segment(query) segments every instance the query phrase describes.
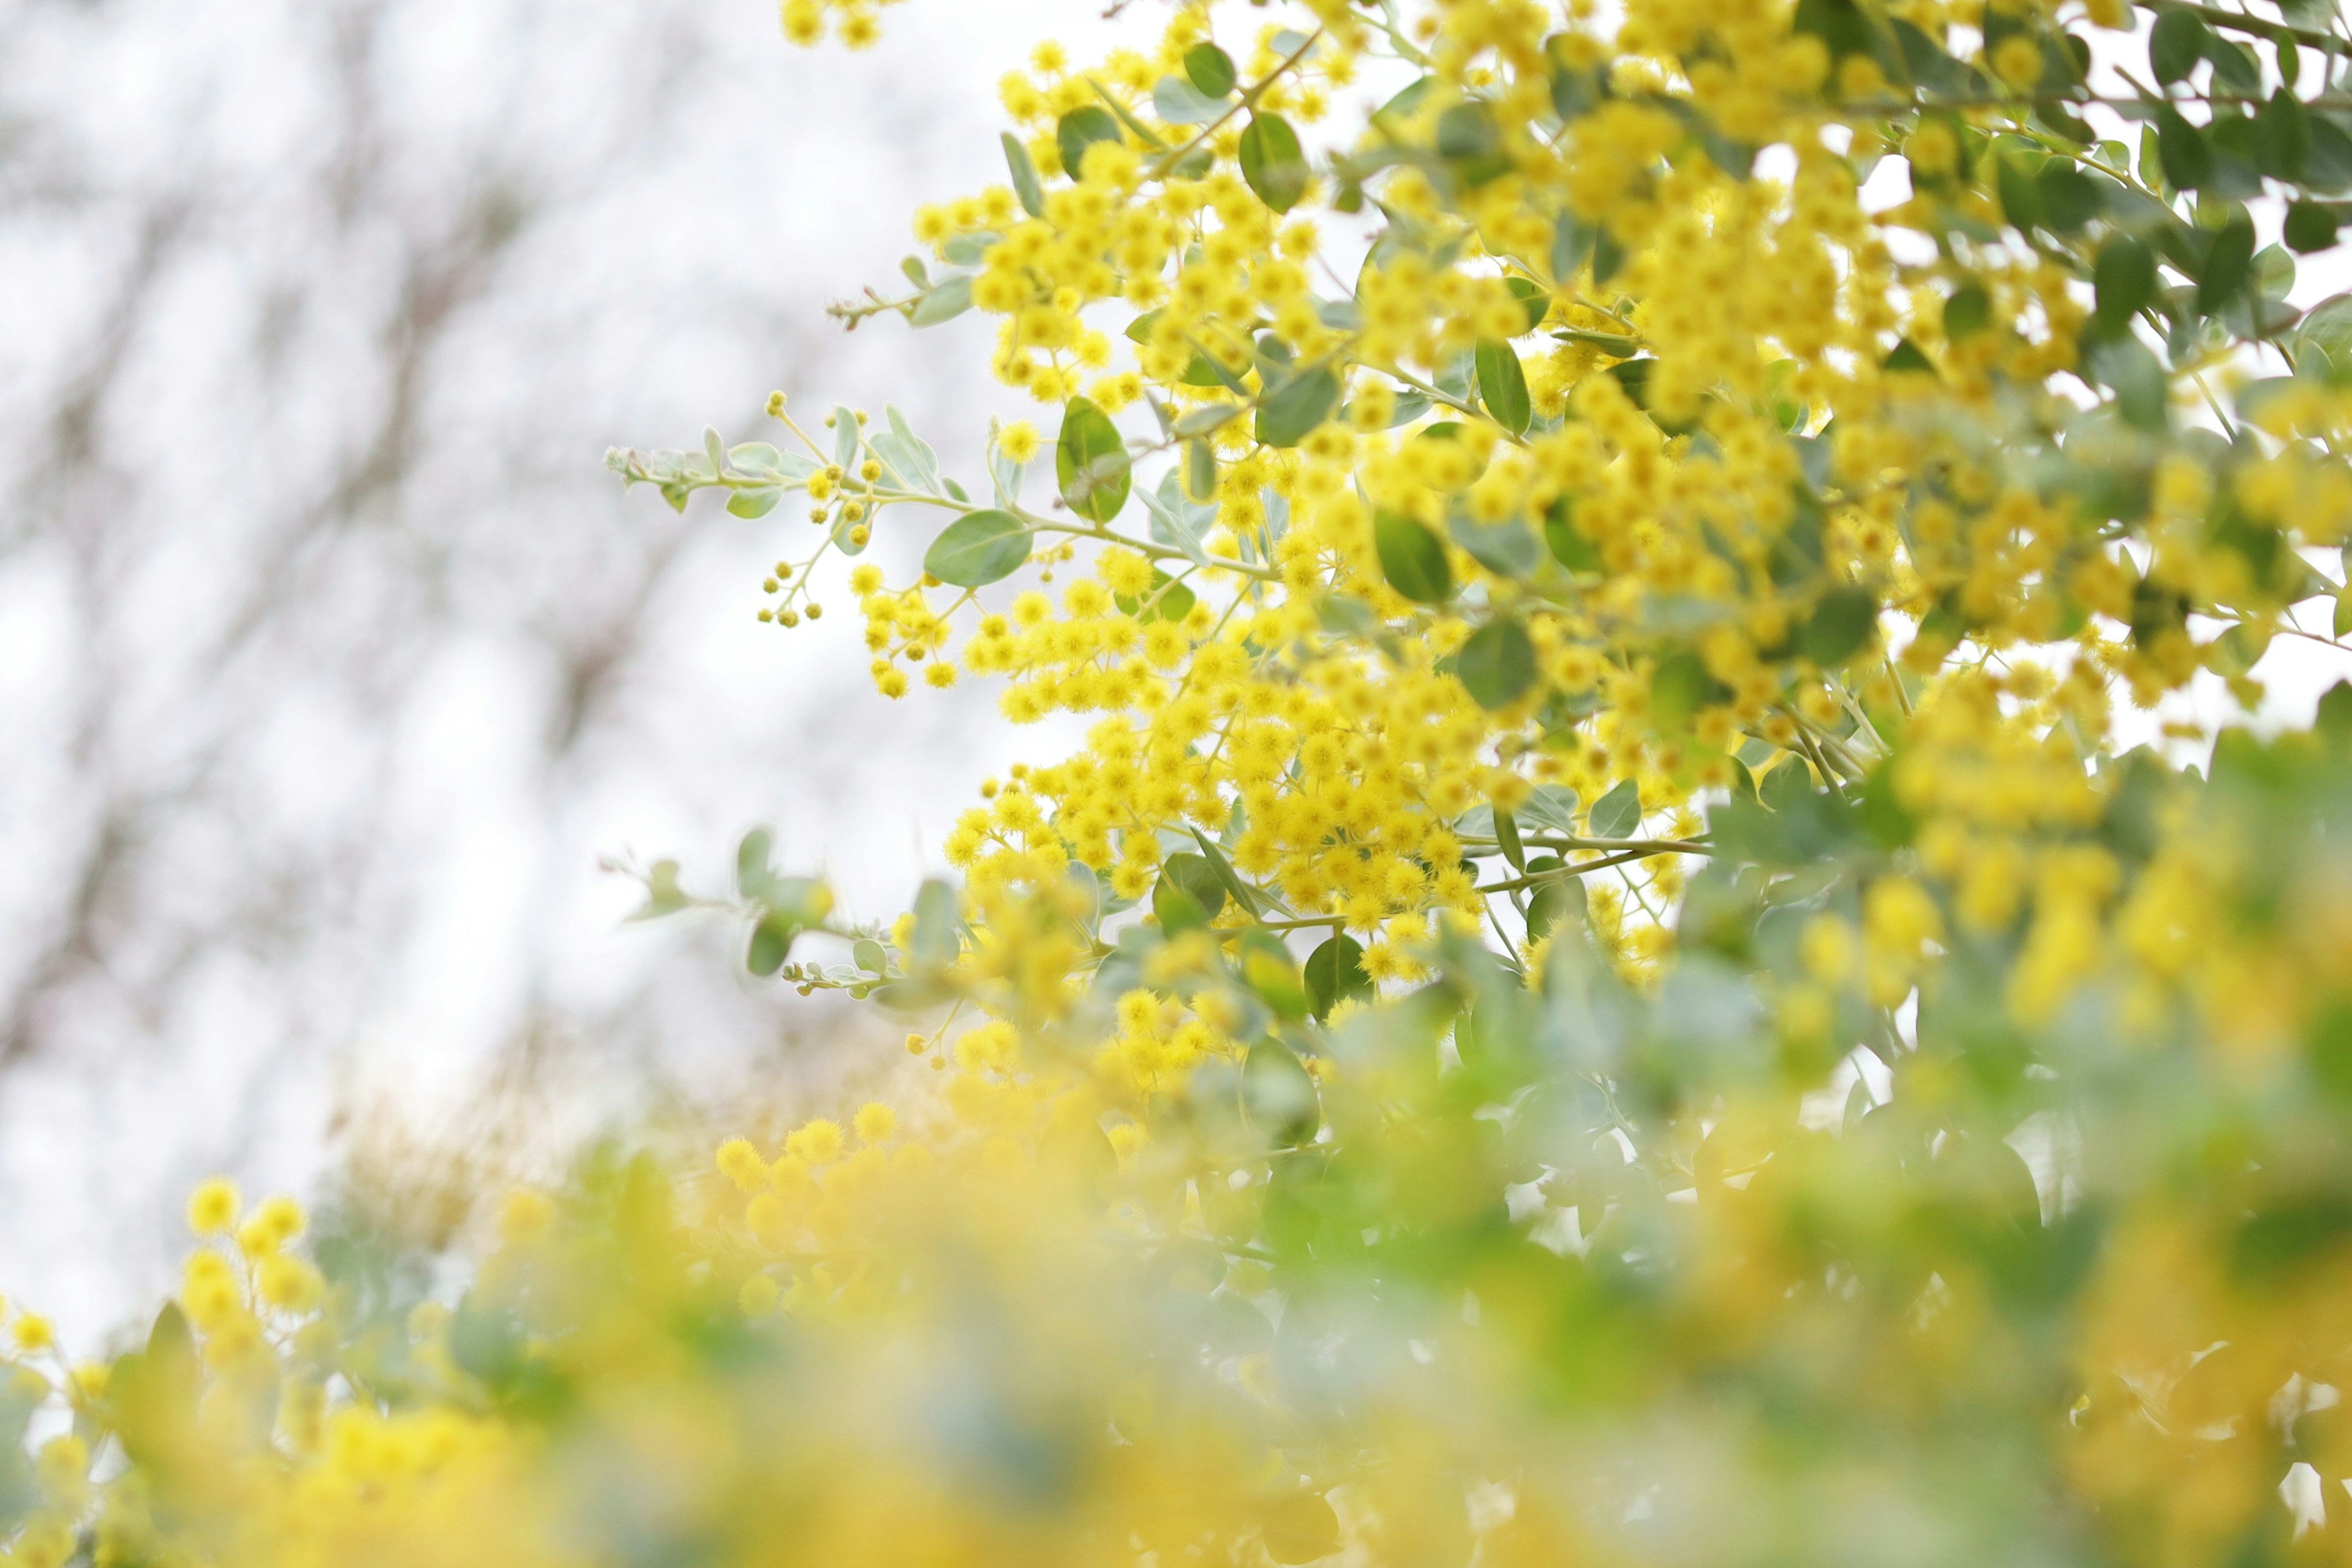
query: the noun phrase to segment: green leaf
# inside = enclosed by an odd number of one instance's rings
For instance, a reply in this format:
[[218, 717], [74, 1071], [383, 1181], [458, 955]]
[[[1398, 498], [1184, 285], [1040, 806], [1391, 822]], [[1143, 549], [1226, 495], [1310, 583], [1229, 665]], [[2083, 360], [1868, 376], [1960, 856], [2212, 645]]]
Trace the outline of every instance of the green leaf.
[[2297, 269], [2292, 256], [2284, 247], [2273, 243], [2256, 252], [2252, 264], [2252, 279], [2257, 294], [2266, 301], [2283, 301], [2294, 288]]
[[1403, 514], [1384, 510], [1375, 513], [1375, 549], [1389, 584], [1405, 598], [1423, 604], [1441, 604], [1452, 597], [1454, 588], [1451, 569], [1442, 540], [1423, 524]]
[[1096, 142], [1122, 141], [1118, 121], [1106, 108], [1087, 103], [1061, 115], [1056, 127], [1056, 144], [1066, 174], [1074, 181], [1080, 179], [1085, 151]]
[[731, 494], [727, 504], [727, 510], [736, 517], [755, 520], [768, 514], [779, 504], [784, 492], [780, 487], [761, 487], [756, 489], [738, 489]]
[[786, 962], [799, 928], [781, 912], [771, 910], [761, 916], [752, 929], [746, 956], [746, 966], [750, 973], [761, 978], [772, 977]]
[[[1245, 1060], [1242, 1080], [1242, 1100], [1250, 1121], [1277, 1148], [1297, 1148], [1312, 1142], [1320, 1128], [1320, 1109], [1314, 1081], [1296, 1055], [1281, 1041], [1269, 1037], [1253, 1046]], [[1307, 1556], [1281, 1554], [1276, 1561], [1304, 1563], [1323, 1553], [1310, 1551]], [[1286, 1016], [1303, 1016], [1306, 1011], [1304, 988], [1297, 988], [1300, 1005]], [[1328, 1533], [1330, 1548], [1337, 1548], [1337, 1524]]]
[[1824, 670], [1842, 664], [1862, 649], [1870, 640], [1876, 628], [1878, 599], [1867, 590], [1853, 586], [1838, 586], [1822, 595], [1799, 641], [1804, 655]]
[[953, 889], [941, 879], [927, 879], [919, 889], [913, 911], [915, 917], [910, 956], [919, 968], [936, 971], [953, 964], [960, 952], [957, 900]]
[[2249, 47], [2209, 32], [2206, 43], [2206, 58], [2213, 64], [2213, 86], [2238, 94], [2251, 96], [2262, 91], [2263, 75], [2259, 61]]
[[1541, 829], [1570, 837], [1575, 834], [1578, 800], [1575, 791], [1555, 784], [1537, 784], [1528, 800], [1523, 803], [1517, 814]]
[[1195, 501], [1205, 502], [1213, 499], [1217, 490], [1218, 471], [1213, 448], [1206, 439], [1192, 439], [1185, 443], [1185, 463], [1182, 483], [1186, 495]]
[[1211, 42], [1204, 41], [1191, 47], [1183, 58], [1184, 69], [1192, 86], [1209, 98], [1221, 99], [1230, 94], [1237, 84], [1237, 73], [1233, 60], [1222, 48]]
[[772, 866], [772, 837], [771, 830], [764, 826], [756, 826], [746, 833], [739, 843], [736, 869], [736, 883], [740, 895], [747, 900], [758, 900], [765, 897], [772, 888], [775, 874]]
[[1493, 620], [1472, 635], [1458, 652], [1455, 668], [1457, 677], [1482, 708], [1491, 711], [1508, 707], [1526, 694], [1536, 679], [1535, 650], [1528, 632], [1517, 620]]
[[2118, 409], [2127, 423], [2145, 431], [2160, 432], [2166, 427], [2168, 388], [2165, 372], [2153, 352], [2136, 336], [2126, 335], [2096, 343], [2085, 358], [2084, 368], [2088, 374], [2116, 389]]
[[1266, 396], [1258, 408], [1255, 422], [1256, 440], [1268, 447], [1293, 447], [1326, 420], [1339, 403], [1341, 386], [1338, 374], [1329, 368], [1318, 366], [1286, 379]]
[[2333, 616], [2333, 635], [2340, 639], [2352, 635], [2352, 589], [2348, 589], [2338, 594], [2335, 603]]
[[2306, 360], [2316, 358], [2325, 362], [2322, 379], [2340, 385], [2352, 375], [2352, 293], [2338, 293], [2315, 305], [2296, 326], [2293, 339], [2299, 371]]
[[1254, 114], [1239, 141], [1238, 156], [1244, 178], [1259, 199], [1276, 213], [1286, 213], [1305, 195], [1311, 177], [1296, 132], [1280, 115], [1270, 114]]
[[1318, 946], [1309, 956], [1303, 968], [1310, 1000], [1312, 1015], [1318, 1020], [1326, 1017], [1340, 1000], [1370, 996], [1376, 988], [1362, 966], [1363, 948], [1353, 939], [1340, 932]]
[[2003, 155], [1995, 160], [1995, 183], [2003, 216], [2007, 222], [2021, 232], [2027, 231], [2042, 222], [2039, 184], [2022, 159], [2011, 155]]
[[1008, 577], [1028, 560], [1034, 541], [1026, 524], [1008, 511], [988, 509], [967, 513], [947, 528], [933, 542], [924, 556], [924, 570], [944, 584], [972, 589]]
[[1501, 125], [1492, 107], [1483, 101], [1473, 100], [1453, 105], [1441, 114], [1436, 129], [1436, 151], [1460, 185], [1474, 188], [1512, 173], [1516, 166], [1505, 146]]
[[1206, 926], [1223, 907], [1226, 892], [1204, 857], [1181, 852], [1168, 858], [1152, 894], [1153, 912], [1165, 934], [1172, 935]]
[[2149, 35], [2149, 65], [2158, 83], [2166, 87], [2187, 79], [2205, 55], [2211, 35], [2205, 23], [2193, 13], [2175, 6], [2160, 9]]
[[1290, 1020], [1304, 1017], [1311, 1006], [1297, 961], [1276, 935], [1262, 929], [1250, 929], [1242, 935], [1239, 951], [1241, 973], [1244, 984], [1278, 1016]]
[[919, 328], [940, 323], [963, 314], [971, 308], [972, 279], [968, 276], [958, 276], [943, 279], [917, 300], [908, 314], [910, 324]]
[[2291, 204], [2284, 220], [2283, 237], [2289, 247], [2302, 254], [2311, 254], [2329, 249], [2336, 244], [2340, 222], [2335, 210], [2318, 202], [2302, 200]]
[[1142, 596], [1116, 595], [1113, 602], [1123, 614], [1140, 616], [1147, 621], [1181, 621], [1197, 603], [1197, 596], [1190, 587], [1171, 578], [1167, 573], [1154, 568], [1151, 588]]
[[1980, 285], [1971, 282], [1958, 288], [1946, 302], [1943, 316], [1944, 330], [1948, 341], [1957, 342], [1983, 330], [1989, 322], [1990, 309], [1989, 296]]
[[2118, 233], [2110, 237], [2101, 248], [2095, 263], [2095, 318], [2102, 331], [2111, 336], [2124, 331], [2137, 312], [2154, 299], [2158, 275], [2155, 252], [2141, 239]]
[[1192, 831], [1202, 850], [1201, 858], [1207, 864], [1225, 895], [1231, 897], [1239, 908], [1255, 916], [1260, 912], [1260, 898], [1239, 876], [1216, 843], [1196, 826]]
[[1526, 855], [1514, 815], [1507, 809], [1491, 807], [1491, 820], [1498, 848], [1507, 861], [1517, 870], [1525, 871]]
[[2035, 183], [2043, 222], [2055, 232], [2068, 236], [2080, 230], [2103, 209], [2102, 185], [2065, 158], [2053, 158], [2039, 170]]
[[835, 447], [834, 461], [846, 474], [855, 471], [862, 440], [862, 428], [854, 411], [845, 405], [838, 405], [834, 412]]
[[2200, 272], [2196, 300], [2200, 314], [2216, 314], [2228, 300], [2243, 289], [2251, 276], [2256, 235], [2250, 216], [2242, 209], [2235, 212], [2214, 237]]
[[1937, 373], [1933, 363], [1907, 336], [1900, 339], [1883, 363], [1885, 371], [1898, 374], [1923, 374], [1933, 377]]
[[2311, 146], [2309, 119], [2304, 105], [2284, 86], [2256, 113], [2254, 121], [2254, 148], [2257, 166], [2263, 174], [2285, 182], [2300, 178]]
[[2156, 119], [2158, 153], [2167, 183], [2177, 190], [2188, 191], [2201, 188], [2214, 177], [2214, 153], [2207, 136], [2168, 104], [2158, 109]]
[[1045, 216], [1045, 205], [1042, 184], [1034, 163], [1023, 143], [1008, 131], [1001, 134], [1001, 141], [1014, 192], [1024, 212], [1033, 218]]
[[1128, 499], [1131, 482], [1130, 460], [1122, 437], [1107, 415], [1088, 400], [1078, 396], [1068, 403], [1056, 445], [1056, 471], [1063, 498], [1076, 514], [1094, 522], [1106, 523], [1117, 516]]
[[887, 951], [879, 942], [871, 938], [861, 938], [853, 944], [852, 960], [862, 971], [877, 975], [887, 974], [888, 971], [888, 960]]
[[1188, 79], [1169, 75], [1157, 80], [1153, 91], [1153, 110], [1161, 121], [1172, 125], [1198, 126], [1215, 122], [1227, 113], [1231, 106], [1221, 97], [1202, 93]]
[[1532, 416], [1530, 398], [1522, 365], [1511, 343], [1496, 340], [1480, 340], [1474, 353], [1480, 395], [1489, 415], [1515, 435], [1525, 435]]
[[1478, 523], [1465, 513], [1457, 513], [1450, 521], [1449, 531], [1455, 542], [1488, 571], [1505, 578], [1522, 579], [1532, 577], [1541, 562], [1546, 548], [1528, 527], [1516, 516], [1496, 524]]
[[1580, 922], [1585, 918], [1588, 898], [1580, 878], [1564, 877], [1543, 882], [1529, 894], [1526, 913], [1527, 931], [1530, 940], [1539, 940], [1549, 934], [1572, 914]]
[[1629, 837], [1641, 824], [1643, 814], [1636, 780], [1624, 779], [1592, 805], [1588, 819], [1591, 836], [1601, 838], [1621, 839]]
[[1549, 290], [1535, 279], [1515, 275], [1507, 279], [1507, 286], [1519, 301], [1526, 315], [1526, 329], [1531, 332], [1539, 327], [1549, 312], [1551, 299]]
[[1604, 568], [1598, 547], [1575, 528], [1572, 521], [1574, 506], [1568, 496], [1560, 496], [1547, 510], [1544, 527], [1545, 541], [1553, 557], [1565, 568], [1572, 572], [1599, 573]]
[[1651, 710], [1654, 721], [1662, 730], [1682, 730], [1720, 689], [1706, 669], [1697, 651], [1686, 647], [1675, 650], [1659, 660], [1651, 679]]

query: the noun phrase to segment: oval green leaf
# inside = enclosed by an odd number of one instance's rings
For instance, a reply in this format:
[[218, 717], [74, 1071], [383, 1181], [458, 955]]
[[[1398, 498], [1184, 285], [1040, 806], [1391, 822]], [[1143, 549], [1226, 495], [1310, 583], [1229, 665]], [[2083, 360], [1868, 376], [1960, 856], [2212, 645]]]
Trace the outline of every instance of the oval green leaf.
[[1807, 658], [1824, 669], [1842, 664], [1866, 645], [1876, 628], [1877, 597], [1865, 589], [1843, 585], [1831, 590], [1821, 598], [1801, 637], [1801, 647]]
[[1317, 948], [1309, 956], [1303, 968], [1313, 1016], [1323, 1020], [1340, 1000], [1370, 996], [1375, 986], [1362, 966], [1363, 949], [1353, 938], [1339, 933]]
[[2117, 234], [2109, 238], [2099, 252], [2095, 264], [2095, 316], [2101, 330], [2112, 335], [2126, 330], [2134, 316], [2154, 298], [2158, 276], [2155, 253], [2144, 241], [2128, 235]]
[[1034, 538], [1022, 520], [1006, 511], [992, 509], [970, 512], [942, 531], [925, 552], [924, 570], [946, 584], [973, 589], [1007, 577], [1028, 560]]
[[1081, 176], [1085, 150], [1098, 142], [1120, 142], [1121, 134], [1118, 120], [1104, 107], [1086, 104], [1061, 116], [1056, 127], [1056, 144], [1066, 175], [1075, 182]]
[[1515, 435], [1522, 435], [1528, 429], [1532, 416], [1530, 397], [1522, 365], [1516, 352], [1508, 342], [1496, 340], [1482, 340], [1476, 346], [1475, 359], [1480, 395], [1489, 415]]
[[1402, 514], [1384, 510], [1375, 514], [1375, 547], [1384, 574], [1391, 586], [1405, 598], [1423, 604], [1441, 604], [1451, 598], [1454, 589], [1451, 569], [1442, 540], [1423, 524]]
[[1244, 932], [1238, 948], [1242, 981], [1279, 1016], [1296, 1020], [1309, 1011], [1309, 1001], [1297, 962], [1277, 936], [1265, 930], [1253, 929]]
[[1286, 213], [1304, 196], [1311, 176], [1297, 133], [1280, 115], [1270, 114], [1255, 115], [1240, 138], [1238, 155], [1244, 181], [1264, 204], [1276, 213]]
[[1124, 507], [1131, 484], [1130, 460], [1122, 437], [1106, 414], [1089, 400], [1078, 396], [1068, 403], [1056, 446], [1056, 471], [1063, 499], [1076, 515], [1097, 523], [1108, 522]]
[[1595, 837], [1615, 839], [1627, 838], [1640, 825], [1643, 814], [1637, 784], [1631, 778], [1622, 781], [1592, 805], [1588, 819], [1590, 833]]
[[[1320, 1126], [1319, 1102], [1312, 1078], [1288, 1046], [1269, 1037], [1253, 1046], [1246, 1058], [1243, 1077], [1243, 1102], [1250, 1121], [1276, 1147], [1295, 1147], [1313, 1141]], [[1305, 1012], [1303, 990], [1298, 992], [1300, 1005], [1297, 1016]]]
[[1496, 620], [1477, 630], [1460, 649], [1456, 661], [1456, 676], [1481, 707], [1491, 711], [1506, 708], [1522, 698], [1536, 682], [1535, 650], [1527, 630], [1516, 620]]
[[1194, 46], [1182, 57], [1185, 73], [1193, 88], [1210, 99], [1221, 99], [1231, 93], [1237, 83], [1237, 73], [1232, 58], [1222, 48], [1211, 42], [1204, 41]]
[[1001, 142], [1014, 192], [1024, 212], [1031, 217], [1043, 217], [1045, 211], [1042, 185], [1034, 163], [1023, 143], [1008, 131], [1001, 135]]
[[763, 916], [753, 928], [746, 954], [746, 966], [750, 973], [761, 978], [772, 977], [782, 968], [789, 954], [797, 929], [787, 918], [772, 910]]
[[1338, 403], [1341, 385], [1336, 373], [1327, 367], [1318, 367], [1287, 379], [1261, 403], [1255, 419], [1255, 437], [1265, 446], [1292, 448], [1328, 418]]

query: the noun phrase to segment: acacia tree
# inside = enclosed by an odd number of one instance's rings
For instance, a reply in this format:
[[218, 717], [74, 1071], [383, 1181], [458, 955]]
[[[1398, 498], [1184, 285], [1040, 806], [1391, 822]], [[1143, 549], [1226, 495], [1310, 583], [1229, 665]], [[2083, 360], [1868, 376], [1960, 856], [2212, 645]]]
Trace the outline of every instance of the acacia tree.
[[[993, 427], [986, 476], [950, 479], [901, 416], [770, 408], [790, 439], [613, 458], [681, 508], [705, 488], [789, 539], [765, 616], [799, 626], [845, 570], [883, 693], [1000, 677], [1006, 718], [1095, 714], [1085, 750], [986, 789], [946, 845], [960, 871], [886, 931], [835, 922], [828, 892], [745, 840], [730, 898], [696, 899], [669, 863], [646, 872], [649, 913], [714, 904], [744, 920], [751, 971], [904, 1010], [940, 1091], [726, 1143], [713, 1181], [598, 1155], [561, 1198], [523, 1194], [464, 1300], [401, 1316], [357, 1247], [302, 1258], [295, 1212], [198, 1194], [203, 1249], [144, 1349], [58, 1394], [131, 1468], [90, 1502], [83, 1437], [44, 1450], [26, 1542], [236, 1560], [910, 1562], [2268, 1562], [2342, 1552], [2342, 1287], [2352, 1266], [2352, 686], [2298, 733], [2221, 732], [2201, 769], [2115, 745], [2117, 714], [2213, 673], [2251, 707], [2262, 653], [2336, 587], [2351, 506], [2343, 310], [2284, 306], [2294, 256], [2332, 245], [2352, 158], [2336, 17], [2184, 5], [1631, 3], [1622, 17], [1498, 0], [1417, 7], [1307, 0], [1286, 16], [1185, 4], [1156, 46], [1077, 69], [1052, 45], [1005, 82], [1007, 184], [918, 215], [925, 253], [845, 317], [996, 318], [995, 370], [1047, 413]], [[925, 529], [924, 575], [898, 586], [856, 558], [883, 528]], [[787, 33], [873, 42], [871, 8], [788, 0]], [[1314, 128], [1357, 98], [1376, 105], [1314, 151]]]

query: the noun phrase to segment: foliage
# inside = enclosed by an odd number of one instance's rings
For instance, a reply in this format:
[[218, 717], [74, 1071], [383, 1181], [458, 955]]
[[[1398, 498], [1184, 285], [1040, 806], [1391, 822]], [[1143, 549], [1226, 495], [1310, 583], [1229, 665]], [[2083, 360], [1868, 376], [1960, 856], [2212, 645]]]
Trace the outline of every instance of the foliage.
[[[1243, 46], [1233, 13], [1181, 6], [1159, 46], [1079, 73], [1050, 45], [1003, 85], [1009, 184], [920, 214], [910, 292], [842, 313], [997, 317], [997, 373], [1056, 413], [1050, 499], [1024, 500], [1048, 439], [1024, 422], [992, 430], [986, 484], [960, 485], [899, 415], [777, 416], [795, 441], [612, 458], [681, 508], [702, 488], [754, 520], [803, 495], [819, 542], [773, 574], [765, 619], [797, 626], [827, 558], [928, 517], [921, 579], [850, 569], [882, 691], [1002, 675], [1006, 718], [1097, 714], [1083, 753], [988, 787], [947, 841], [963, 886], [930, 885], [887, 931], [840, 923], [821, 882], [778, 873], [764, 833], [745, 840], [732, 900], [696, 900], [667, 862], [646, 873], [649, 916], [710, 902], [740, 913], [754, 973], [852, 991], [919, 1017], [940, 1093], [719, 1151], [719, 1182], [599, 1158], [560, 1201], [526, 1194], [460, 1305], [399, 1314], [271, 1229], [201, 1257], [146, 1350], [71, 1384], [80, 1461], [119, 1440], [120, 1479], [29, 1488], [19, 1557], [88, 1535], [103, 1562], [1032, 1562], [2267, 1563], [2343, 1552], [2304, 1489], [2352, 1477], [2338, 1419], [2352, 1267], [2352, 685], [2303, 733], [2221, 732], [2203, 771], [2116, 745], [2119, 715], [2212, 676], [2252, 708], [2257, 660], [2334, 582], [2352, 511], [2340, 303], [2299, 321], [2247, 203], [2284, 199], [2293, 246], [2330, 245], [2352, 155], [2333, 17], [2161, 5], [2144, 36], [2127, 9], [1634, 1], [1616, 23], [1492, 0], [1415, 11], [1319, 0]], [[1367, 88], [1381, 104], [1328, 156], [1299, 133]], [[827, 13], [791, 0], [786, 29], [811, 39]]]

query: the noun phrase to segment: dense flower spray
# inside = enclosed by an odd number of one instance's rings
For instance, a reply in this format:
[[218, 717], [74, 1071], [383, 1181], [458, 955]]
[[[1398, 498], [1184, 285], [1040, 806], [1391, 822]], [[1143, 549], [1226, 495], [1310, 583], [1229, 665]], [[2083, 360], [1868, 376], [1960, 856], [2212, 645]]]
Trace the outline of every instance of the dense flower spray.
[[[13, 1319], [18, 1447], [0, 1484], [16, 1562], [263, 1563], [2259, 1563], [2344, 1556], [2352, 1219], [2352, 685], [2299, 733], [2175, 726], [2173, 756], [2117, 746], [2118, 718], [2203, 681], [2252, 709], [2276, 638], [2344, 646], [2352, 301], [2289, 309], [2295, 257], [2332, 247], [2352, 180], [2351, 37], [2325, 8], [1853, 0], [1304, 2], [1171, 6], [1160, 41], [1085, 67], [1049, 43], [1004, 81], [1006, 184], [919, 212], [907, 286], [838, 313], [992, 323], [996, 374], [1039, 411], [992, 429], [984, 480], [958, 481], [898, 412], [769, 410], [786, 438], [611, 458], [682, 508], [703, 488], [784, 540], [761, 617], [794, 628], [847, 593], [886, 696], [988, 679], [1011, 721], [1091, 715], [1086, 748], [986, 786], [943, 847], [958, 872], [888, 928], [855, 927], [753, 833], [726, 899], [692, 896], [670, 862], [644, 871], [651, 916], [715, 905], [744, 920], [751, 972], [898, 1008], [938, 1090], [725, 1142], [702, 1172], [599, 1152], [562, 1191], [509, 1197], [499, 1242], [454, 1306], [420, 1297], [359, 1237], [302, 1244], [303, 1215], [207, 1184], [188, 1211], [205, 1244], [142, 1350], [68, 1369], [38, 1317]], [[876, 43], [875, 6], [786, 0], [789, 37]], [[885, 531], [917, 531], [921, 573], [899, 583], [864, 555]]]

